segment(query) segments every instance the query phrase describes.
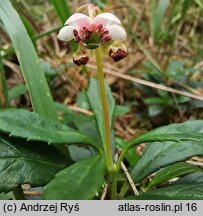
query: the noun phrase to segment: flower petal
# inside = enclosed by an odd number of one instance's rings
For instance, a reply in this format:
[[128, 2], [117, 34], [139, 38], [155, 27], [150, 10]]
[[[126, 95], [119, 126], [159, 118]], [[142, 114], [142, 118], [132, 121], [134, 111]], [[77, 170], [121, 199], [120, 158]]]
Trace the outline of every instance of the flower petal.
[[61, 28], [58, 34], [58, 37], [60, 40], [69, 41], [74, 38], [74, 34], [73, 33], [74, 27], [70, 26], [63, 26], [65, 27]]
[[114, 24], [121, 25], [121, 23], [119, 19], [114, 15], [110, 13], [102, 13], [98, 15], [94, 18], [93, 23], [93, 24], [97, 25], [102, 24], [105, 26], [109, 24]]
[[75, 26], [81, 28], [82, 28], [82, 27], [87, 25], [88, 27], [91, 23], [91, 19], [86, 15], [81, 13], [76, 13], [74, 14], [68, 18], [66, 22], [65, 23], [66, 25]]
[[112, 38], [112, 40], [119, 40], [121, 41], [126, 39], [126, 33], [123, 27], [122, 27], [118, 25], [109, 25], [104, 28], [108, 29], [109, 33], [109, 34]]

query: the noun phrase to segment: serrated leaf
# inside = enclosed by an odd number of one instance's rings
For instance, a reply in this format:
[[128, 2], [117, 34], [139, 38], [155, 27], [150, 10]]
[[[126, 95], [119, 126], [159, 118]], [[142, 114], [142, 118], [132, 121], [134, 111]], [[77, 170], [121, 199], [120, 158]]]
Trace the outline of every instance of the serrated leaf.
[[173, 141], [177, 142], [182, 141], [188, 141], [186, 140], [201, 142], [203, 141], [203, 120], [195, 120], [193, 121], [187, 121], [183, 123], [176, 124], [172, 124], [165, 126], [160, 127], [150, 131], [142, 135], [137, 138], [132, 140], [128, 145], [128, 149], [140, 143], [144, 142], [161, 141], [159, 142], [168, 141]]
[[38, 115], [38, 114], [21, 109], [12, 109], [8, 109], [0, 110], [0, 131], [6, 132], [13, 136], [24, 138], [32, 140], [42, 141], [55, 144], [71, 144], [78, 143], [87, 144], [92, 146], [97, 149], [99, 149], [97, 145], [93, 140], [81, 133], [65, 125], [46, 118]]
[[48, 146], [47, 144], [43, 144], [39, 142], [28, 142], [22, 139], [11, 138], [4, 134], [0, 133], [0, 192], [6, 192], [11, 190], [24, 183], [31, 184], [33, 186], [37, 186], [44, 185], [48, 182], [53, 178], [55, 174], [65, 167], [65, 165], [70, 164], [70, 161], [61, 154], [57, 149], [52, 146]]
[[164, 188], [153, 190], [149, 192], [141, 194], [141, 195], [129, 198], [127, 199], [136, 200], [202, 200], [203, 198], [203, 183], [198, 183], [196, 184], [191, 184], [177, 185], [169, 186]]
[[199, 172], [197, 171], [201, 172], [202, 171], [203, 173], [203, 169], [200, 168], [194, 165], [189, 164], [182, 162], [178, 163], [176, 163], [169, 166], [163, 169], [162, 169], [156, 173], [155, 177], [151, 180], [147, 188], [148, 190], [154, 186], [171, 179], [174, 178], [185, 175], [190, 173]]
[[98, 156], [93, 156], [95, 157], [88, 158], [80, 161], [65, 169], [58, 173], [54, 179], [45, 187], [43, 195], [43, 199], [54, 200], [88, 200], [93, 198], [100, 192], [102, 184], [104, 180], [103, 176], [104, 174], [104, 161], [102, 157]]
[[173, 124], [155, 129], [133, 140], [128, 144], [128, 148], [129, 148], [143, 142], [152, 142], [147, 147], [144, 153], [139, 160], [133, 169], [131, 173], [133, 179], [137, 182], [139, 181], [148, 175], [160, 169], [161, 168], [176, 162], [185, 161], [186, 159], [195, 155], [203, 155], [203, 120], [196, 120], [194, 121], [188, 121], [184, 123], [178, 124]]
[[195, 155], [203, 155], [203, 145], [201, 142], [191, 141], [182, 141], [178, 142], [166, 142], [162, 143], [158, 142], [150, 143], [145, 151], [133, 169], [131, 173], [131, 175], [135, 182], [138, 182], [147, 176], [163, 167], [164, 167], [176, 162], [184, 161], [191, 157]]

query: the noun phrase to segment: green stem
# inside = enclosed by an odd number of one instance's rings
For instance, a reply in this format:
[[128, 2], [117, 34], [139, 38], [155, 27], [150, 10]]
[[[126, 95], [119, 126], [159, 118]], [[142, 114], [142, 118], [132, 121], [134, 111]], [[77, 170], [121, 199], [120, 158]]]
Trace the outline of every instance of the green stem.
[[48, 31], [42, 33], [33, 37], [32, 40], [34, 42], [37, 40], [42, 38], [43, 37], [51, 34], [58, 31], [59, 30], [64, 26], [62, 25], [60, 26], [59, 26]]
[[103, 110], [103, 114], [104, 130], [105, 134], [104, 135], [104, 139], [105, 145], [104, 143], [104, 148], [106, 152], [106, 163], [108, 171], [113, 169], [112, 152], [111, 137], [110, 119], [109, 116], [107, 99], [105, 86], [104, 79], [103, 67], [102, 60], [102, 56], [101, 47], [97, 47], [99, 48], [95, 49], [95, 54], [96, 58], [97, 68], [98, 74], [97, 72], [99, 84], [100, 89], [102, 106]]
[[126, 193], [129, 189], [130, 188], [129, 185], [128, 181], [126, 180], [124, 183], [118, 196], [119, 199], [123, 199], [123, 197], [124, 197]]
[[1, 108], [5, 108], [8, 107], [8, 94], [7, 90], [6, 81], [4, 69], [2, 61], [2, 58], [0, 54], [0, 106]]
[[117, 198], [117, 174], [118, 174], [115, 170], [111, 172], [109, 172], [109, 181], [110, 195], [110, 199], [112, 200], [116, 200]]
[[104, 143], [103, 143], [105, 151], [106, 161], [107, 174], [108, 182], [110, 190], [110, 199], [114, 200], [115, 199], [117, 198], [117, 173], [112, 158], [112, 152], [111, 133], [110, 119], [109, 115], [107, 98], [105, 86], [103, 68], [102, 54], [101, 47], [98, 47], [95, 51], [96, 60], [97, 68], [98, 74], [97, 72], [98, 77], [100, 92], [101, 96], [101, 100], [103, 112], [104, 132]]
[[21, 186], [16, 187], [13, 191], [13, 194], [16, 200], [25, 200], [25, 197], [22, 189]]

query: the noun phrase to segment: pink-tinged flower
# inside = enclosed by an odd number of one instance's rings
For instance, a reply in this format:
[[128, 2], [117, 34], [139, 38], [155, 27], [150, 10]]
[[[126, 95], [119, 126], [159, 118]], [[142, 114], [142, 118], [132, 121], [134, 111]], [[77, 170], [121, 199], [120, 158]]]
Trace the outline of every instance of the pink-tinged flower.
[[75, 13], [67, 19], [64, 26], [59, 32], [58, 37], [60, 40], [69, 41], [73, 39], [78, 43], [79, 43], [79, 47], [75, 54], [74, 53], [73, 59], [74, 63], [79, 66], [87, 64], [89, 58], [87, 49], [93, 49], [98, 48], [100, 44], [105, 44], [103, 43], [114, 41], [112, 45], [110, 46], [109, 51], [109, 55], [114, 61], [118, 61], [122, 59], [128, 55], [128, 51], [123, 42], [126, 38], [126, 33], [124, 29], [121, 24], [120, 20], [114, 15], [110, 13], [102, 13], [98, 15], [92, 19], [86, 15], [81, 13]]
[[[98, 15], [93, 19], [81, 13], [75, 13], [66, 20], [65, 25], [59, 32], [58, 37], [61, 40], [69, 41], [73, 39], [77, 42], [82, 42], [88, 46], [90, 43], [90, 45], [104, 43], [108, 41], [115, 40], [120, 40], [122, 41], [126, 39], [126, 33], [124, 29], [121, 25], [121, 23], [119, 19], [114, 15], [110, 13], [102, 13]], [[87, 48], [96, 48], [95, 46], [91, 47], [91, 46]]]

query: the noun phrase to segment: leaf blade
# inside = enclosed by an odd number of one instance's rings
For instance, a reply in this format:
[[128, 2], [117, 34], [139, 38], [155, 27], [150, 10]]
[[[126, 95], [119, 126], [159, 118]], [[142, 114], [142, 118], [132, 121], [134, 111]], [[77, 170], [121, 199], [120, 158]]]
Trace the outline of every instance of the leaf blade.
[[34, 186], [40, 186], [45, 184], [51, 180], [57, 172], [64, 168], [66, 164], [70, 164], [70, 161], [55, 149], [54, 147], [45, 145], [41, 145], [41, 143], [32, 142], [29, 146], [25, 140], [19, 139], [14, 139], [9, 137], [4, 134], [0, 133], [0, 192], [6, 192], [11, 190], [24, 183], [28, 183]]
[[163, 188], [144, 193], [140, 195], [135, 197], [131, 197], [131, 199], [144, 200], [158, 200], [162, 199], [169, 200], [202, 200], [203, 198], [203, 183], [198, 183], [196, 184], [192, 184], [176, 185], [170, 186]]
[[[163, 167], [176, 162], [184, 161], [190, 157], [197, 155], [203, 155], [203, 120], [196, 120], [194, 121], [188, 121], [184, 123], [178, 124], [173, 124], [155, 129], [133, 140], [129, 143], [127, 148], [129, 149], [134, 146], [140, 143], [145, 142], [150, 142], [147, 147], [144, 153], [138, 161], [131, 173], [132, 176], [135, 181], [138, 182], [145, 177]], [[178, 153], [181, 152], [181, 154]]]
[[99, 150], [99, 148], [95, 142], [91, 139], [83, 134], [65, 125], [46, 118], [38, 115], [38, 114], [21, 109], [10, 108], [8, 109], [0, 110], [0, 130], [8, 133], [12, 136], [26, 138], [30, 140], [42, 141], [55, 144], [68, 144], [79, 143], [88, 144], [95, 148]]
[[152, 189], [150, 188], [154, 187], [154, 186], [171, 179], [174, 178], [184, 175], [185, 175], [196, 172], [203, 172], [203, 169], [200, 168], [196, 166], [182, 162], [179, 163], [176, 163], [169, 166], [157, 172], [154, 178], [152, 179], [147, 187], [147, 190]]
[[[104, 130], [103, 115], [103, 111], [101, 101], [99, 86], [98, 80], [96, 79], [91, 78], [89, 83], [89, 87], [87, 93], [90, 105], [94, 113], [96, 121], [97, 122], [101, 137], [104, 143]], [[105, 88], [106, 88], [108, 104], [109, 114], [110, 127], [112, 127], [112, 124], [115, 107], [115, 101], [111, 93], [111, 91], [106, 82], [105, 84]]]
[[[67, 168], [58, 173], [53, 181], [52, 181], [45, 187], [43, 195], [44, 199], [50, 199], [48, 200], [57, 199], [64, 200], [68, 199], [71, 200], [92, 199], [95, 195], [100, 189], [103, 182], [104, 162], [103, 158], [97, 156], [93, 157], [82, 160]], [[63, 190], [65, 186], [66, 190]]]
[[[0, 17], [12, 41], [18, 60], [19, 60], [23, 76], [25, 80], [30, 96], [33, 108], [36, 112], [42, 115], [53, 119], [57, 119], [56, 112], [55, 108], [53, 104], [53, 100], [48, 86], [45, 77], [40, 63], [38, 57], [31, 40], [18, 14], [9, 1], [5, 0], [0, 0]], [[46, 108], [49, 107], [49, 109]]]

